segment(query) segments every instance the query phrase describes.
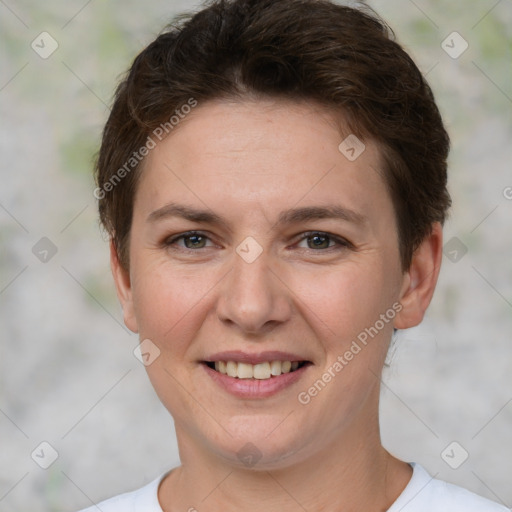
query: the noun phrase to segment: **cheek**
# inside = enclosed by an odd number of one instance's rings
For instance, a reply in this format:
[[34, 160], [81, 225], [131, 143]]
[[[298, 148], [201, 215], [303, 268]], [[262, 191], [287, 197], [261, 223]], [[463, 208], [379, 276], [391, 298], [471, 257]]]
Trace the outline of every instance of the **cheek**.
[[311, 320], [318, 328], [329, 345], [334, 344], [343, 344], [356, 338], [359, 333], [369, 326], [374, 324], [381, 314], [391, 307], [393, 300], [393, 293], [389, 291], [396, 288], [396, 283], [392, 286], [391, 279], [380, 269], [375, 265], [348, 263], [337, 269], [326, 269], [321, 272], [317, 269], [313, 272], [300, 272], [294, 273], [294, 282], [291, 288], [295, 291], [300, 303], [304, 304], [303, 314]]
[[188, 342], [197, 328], [200, 320], [198, 313], [212, 286], [208, 279], [208, 274], [198, 278], [197, 274], [193, 275], [189, 270], [164, 264], [155, 264], [140, 271], [136, 277], [133, 288], [135, 312], [138, 322], [141, 339], [146, 338], [152, 339], [162, 349], [180, 351]]

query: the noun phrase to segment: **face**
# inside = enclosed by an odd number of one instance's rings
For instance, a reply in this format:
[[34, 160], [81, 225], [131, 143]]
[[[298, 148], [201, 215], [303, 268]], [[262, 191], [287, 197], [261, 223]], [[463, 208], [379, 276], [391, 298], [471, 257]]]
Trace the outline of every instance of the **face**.
[[130, 269], [122, 270], [113, 251], [112, 266], [127, 325], [152, 347], [148, 374], [159, 397], [174, 418], [180, 447], [193, 445], [206, 454], [241, 465], [240, 450], [257, 450], [260, 467], [283, 467], [320, 452], [342, 436], [362, 435], [377, 416], [379, 381], [393, 327], [403, 328], [418, 322], [430, 299], [430, 290], [419, 297], [422, 261], [432, 262], [438, 248], [428, 245], [423, 259], [406, 273], [401, 268], [394, 208], [383, 180], [378, 147], [368, 139], [361, 155], [352, 162], [338, 149], [343, 137], [327, 113], [310, 105], [250, 101], [241, 103], [213, 102], [198, 106], [171, 136], [161, 142], [147, 157], [136, 194], [130, 243]]

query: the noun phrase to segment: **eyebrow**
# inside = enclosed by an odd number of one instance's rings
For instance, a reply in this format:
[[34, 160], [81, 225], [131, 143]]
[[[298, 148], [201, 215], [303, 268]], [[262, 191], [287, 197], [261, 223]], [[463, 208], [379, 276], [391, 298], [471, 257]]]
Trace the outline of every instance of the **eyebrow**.
[[[329, 205], [325, 206], [311, 206], [291, 209], [281, 212], [276, 225], [279, 226], [289, 224], [295, 224], [312, 220], [329, 219], [342, 220], [359, 225], [363, 225], [367, 223], [367, 218], [361, 214], [352, 210], [336, 205]], [[185, 205], [174, 203], [170, 203], [148, 214], [147, 222], [156, 222], [169, 217], [179, 217], [197, 223], [204, 223], [228, 226], [228, 222], [222, 217], [209, 210], [204, 210]]]

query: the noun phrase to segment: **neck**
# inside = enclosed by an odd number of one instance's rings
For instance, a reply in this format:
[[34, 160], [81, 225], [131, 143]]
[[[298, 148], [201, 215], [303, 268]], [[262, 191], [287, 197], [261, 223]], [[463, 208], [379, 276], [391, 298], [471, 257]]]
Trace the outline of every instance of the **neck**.
[[410, 466], [391, 456], [381, 445], [377, 416], [371, 421], [366, 420], [351, 427], [351, 432], [344, 432], [318, 450], [290, 465], [273, 469], [241, 468], [209, 454], [199, 448], [200, 444], [188, 438], [186, 431], [177, 425], [176, 430], [180, 446], [182, 465], [172, 471], [160, 486], [159, 497], [164, 512], [187, 511], [223, 511], [266, 512], [271, 511], [290, 512], [300, 510], [315, 512], [334, 510], [345, 512], [357, 512], [363, 510], [370, 512], [384, 512], [392, 505], [409, 481], [412, 473]]

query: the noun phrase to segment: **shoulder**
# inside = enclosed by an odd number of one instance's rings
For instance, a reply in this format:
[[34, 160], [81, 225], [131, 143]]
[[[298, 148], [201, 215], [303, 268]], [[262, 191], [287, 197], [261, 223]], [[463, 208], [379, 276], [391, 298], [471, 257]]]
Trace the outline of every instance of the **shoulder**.
[[158, 488], [161, 482], [167, 474], [160, 475], [160, 476], [140, 489], [122, 494], [93, 505], [78, 512], [98, 512], [99, 509], [102, 512], [163, 512], [158, 501]]
[[431, 477], [424, 468], [412, 462], [413, 474], [410, 482], [388, 512], [507, 512], [511, 511], [504, 506], [477, 495], [465, 489]]

